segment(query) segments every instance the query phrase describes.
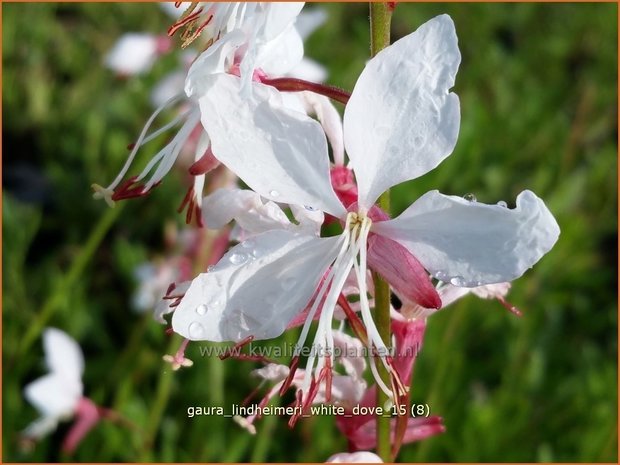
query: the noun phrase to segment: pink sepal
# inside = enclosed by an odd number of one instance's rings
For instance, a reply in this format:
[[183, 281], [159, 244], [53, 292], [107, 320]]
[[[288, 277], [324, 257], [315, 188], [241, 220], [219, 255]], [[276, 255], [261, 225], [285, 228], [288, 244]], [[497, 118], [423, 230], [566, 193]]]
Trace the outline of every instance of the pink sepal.
[[75, 415], [76, 420], [67, 434], [63, 442], [62, 449], [64, 453], [72, 454], [89, 431], [98, 423], [101, 418], [101, 415], [99, 409], [90, 399], [84, 397], [80, 399], [76, 408]]

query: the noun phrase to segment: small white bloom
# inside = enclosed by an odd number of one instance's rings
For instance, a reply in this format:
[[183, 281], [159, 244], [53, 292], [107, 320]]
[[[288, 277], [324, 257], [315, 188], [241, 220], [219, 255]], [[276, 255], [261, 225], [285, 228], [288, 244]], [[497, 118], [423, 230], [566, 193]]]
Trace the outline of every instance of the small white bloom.
[[104, 60], [106, 66], [117, 73], [123, 75], [130, 76], [144, 73], [150, 70], [159, 54], [166, 49], [165, 44], [165, 39], [146, 33], [126, 33], [115, 44], [113, 48], [109, 51]]
[[41, 418], [29, 425], [23, 433], [24, 436], [35, 439], [39, 438], [55, 429], [59, 421], [73, 416], [83, 393], [82, 377], [84, 366], [83, 354], [78, 344], [65, 333], [57, 329], [51, 328], [45, 330], [43, 337], [46, 365], [50, 373], [27, 385], [24, 390], [25, 398], [41, 413]]
[[358, 451], [360, 452], [346, 453], [339, 453], [333, 455], [327, 459], [326, 463], [383, 463], [382, 459], [374, 453], [365, 451]]

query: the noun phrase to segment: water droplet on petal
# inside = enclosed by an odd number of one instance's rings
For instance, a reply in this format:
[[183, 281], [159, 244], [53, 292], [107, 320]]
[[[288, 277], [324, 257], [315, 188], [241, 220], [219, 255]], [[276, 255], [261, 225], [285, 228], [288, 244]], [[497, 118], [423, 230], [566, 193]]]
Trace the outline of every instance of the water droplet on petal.
[[211, 272], [215, 271], [215, 266], [213, 265], [209, 265], [207, 268], [207, 272]]
[[203, 304], [197, 306], [195, 310], [198, 315], [205, 315], [207, 311], [207, 306]]
[[434, 274], [434, 276], [435, 278], [441, 281], [446, 282], [448, 281], [447, 277], [447, 273], [440, 271], [439, 271]]
[[472, 193], [468, 193], [463, 196], [464, 199], [470, 202], [477, 202], [477, 200], [476, 196]]
[[249, 239], [241, 243], [241, 246], [245, 248], [250, 248], [254, 246], [255, 244], [253, 240]]
[[208, 306], [210, 310], [215, 311], [216, 311], [222, 308], [223, 306], [223, 300], [216, 298], [210, 302], [209, 306]]
[[234, 265], [241, 265], [248, 261], [248, 255], [244, 253], [235, 252], [230, 256], [229, 261]]
[[498, 204], [497, 205], [504, 208], [507, 208], [507, 203], [504, 201], [500, 201], [496, 203]]
[[262, 251], [259, 249], [253, 249], [251, 253], [254, 258], [257, 258], [261, 256], [262, 255]]
[[465, 279], [459, 276], [457, 276], [450, 279], [450, 283], [454, 286], [464, 287], [466, 284]]
[[310, 206], [304, 206], [305, 209], [312, 212], [316, 211], [316, 209]]
[[271, 190], [269, 193], [270, 196], [273, 197], [277, 197], [281, 194], [276, 190]]
[[188, 330], [190, 339], [199, 339], [205, 336], [205, 330], [202, 324], [198, 322], [192, 322], [189, 326]]

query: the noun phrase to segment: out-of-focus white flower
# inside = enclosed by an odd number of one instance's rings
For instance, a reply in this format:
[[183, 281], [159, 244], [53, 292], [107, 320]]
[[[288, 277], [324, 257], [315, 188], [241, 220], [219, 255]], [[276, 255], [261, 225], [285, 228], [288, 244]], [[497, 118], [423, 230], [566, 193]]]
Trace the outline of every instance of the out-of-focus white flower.
[[383, 460], [377, 455], [371, 452], [365, 451], [358, 451], [360, 452], [346, 453], [341, 453], [335, 454], [328, 458], [325, 463], [383, 463]]
[[82, 397], [83, 387], [81, 379], [84, 367], [83, 355], [78, 344], [65, 333], [57, 329], [51, 328], [45, 330], [43, 337], [46, 365], [50, 373], [27, 385], [24, 390], [25, 398], [40, 412], [41, 417], [27, 427], [23, 434], [26, 438], [38, 439], [55, 429], [59, 421], [70, 418], [74, 415], [79, 402]]
[[146, 33], [126, 33], [115, 44], [105, 57], [104, 62], [108, 68], [123, 76], [129, 76], [141, 74], [149, 71], [156, 60], [158, 56], [169, 51], [171, 46], [171, 40], [166, 36], [158, 36]]

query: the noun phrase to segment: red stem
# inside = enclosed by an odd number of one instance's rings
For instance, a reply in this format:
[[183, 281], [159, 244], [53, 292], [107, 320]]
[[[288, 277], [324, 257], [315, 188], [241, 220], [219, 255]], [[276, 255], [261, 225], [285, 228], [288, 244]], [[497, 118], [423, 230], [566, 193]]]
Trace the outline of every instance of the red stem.
[[281, 91], [288, 92], [312, 91], [318, 94], [323, 95], [346, 105], [351, 95], [349, 92], [334, 86], [315, 83], [295, 78], [279, 78], [275, 79], [266, 79], [262, 80], [262, 83], [272, 86]]

